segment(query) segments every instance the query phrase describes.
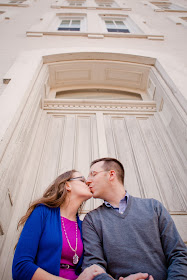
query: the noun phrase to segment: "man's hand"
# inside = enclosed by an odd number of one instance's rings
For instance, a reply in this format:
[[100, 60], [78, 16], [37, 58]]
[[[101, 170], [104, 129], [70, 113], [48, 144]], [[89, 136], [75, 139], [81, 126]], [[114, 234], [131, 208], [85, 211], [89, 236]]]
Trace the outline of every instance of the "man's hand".
[[105, 273], [105, 270], [99, 266], [94, 264], [95, 265], [91, 265], [91, 266], [86, 268], [79, 276], [77, 279], [78, 280], [91, 280], [96, 276], [102, 273]]
[[[148, 277], [148, 273], [135, 273], [137, 274], [132, 274], [127, 277], [123, 278], [124, 277], [120, 277], [119, 280], [143, 280], [147, 278]], [[154, 278], [150, 275], [148, 279], [150, 280], [154, 280]]]

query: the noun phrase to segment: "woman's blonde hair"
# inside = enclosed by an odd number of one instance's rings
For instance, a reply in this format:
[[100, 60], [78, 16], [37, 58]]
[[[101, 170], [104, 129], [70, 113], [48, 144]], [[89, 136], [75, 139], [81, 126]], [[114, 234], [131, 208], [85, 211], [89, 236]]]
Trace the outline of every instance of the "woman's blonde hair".
[[70, 170], [58, 176], [54, 181], [46, 190], [41, 198], [38, 199], [31, 203], [25, 215], [19, 220], [17, 228], [24, 225], [28, 218], [36, 207], [40, 204], [42, 204], [52, 208], [58, 207], [64, 203], [67, 193], [67, 191], [65, 187], [66, 182], [71, 179], [74, 173], [78, 171], [74, 170]]

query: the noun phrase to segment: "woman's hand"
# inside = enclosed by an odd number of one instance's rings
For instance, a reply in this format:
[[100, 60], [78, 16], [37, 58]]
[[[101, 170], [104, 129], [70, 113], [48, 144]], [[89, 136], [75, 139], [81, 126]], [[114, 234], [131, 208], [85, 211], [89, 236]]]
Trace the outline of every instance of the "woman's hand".
[[105, 270], [99, 266], [94, 264], [95, 265], [91, 265], [91, 266], [86, 268], [79, 276], [77, 279], [78, 280], [91, 280], [96, 276], [102, 273], [105, 273]]

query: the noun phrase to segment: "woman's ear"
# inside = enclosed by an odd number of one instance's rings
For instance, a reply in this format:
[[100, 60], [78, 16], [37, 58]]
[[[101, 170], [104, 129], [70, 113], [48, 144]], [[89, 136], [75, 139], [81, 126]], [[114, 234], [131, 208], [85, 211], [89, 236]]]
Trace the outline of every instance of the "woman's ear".
[[65, 186], [67, 191], [71, 191], [71, 184], [68, 182], [66, 182]]

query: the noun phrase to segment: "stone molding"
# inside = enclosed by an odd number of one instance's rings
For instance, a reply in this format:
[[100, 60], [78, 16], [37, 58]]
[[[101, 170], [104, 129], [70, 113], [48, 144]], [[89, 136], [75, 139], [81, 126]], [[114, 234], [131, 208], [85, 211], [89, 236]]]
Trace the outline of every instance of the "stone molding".
[[62, 112], [63, 111], [83, 111], [103, 111], [107, 112], [107, 111], [111, 112], [114, 111], [118, 113], [126, 113], [131, 112], [134, 114], [140, 113], [149, 114], [154, 114], [156, 111], [156, 103], [153, 101], [121, 101], [120, 103], [115, 101], [115, 100], [106, 101], [100, 100], [92, 100], [86, 101], [73, 99], [69, 100], [64, 100], [66, 99], [60, 100], [59, 99], [53, 100], [49, 100], [45, 99], [43, 103], [43, 109], [49, 111], [47, 112], [52, 112], [56, 113], [58, 111]]

